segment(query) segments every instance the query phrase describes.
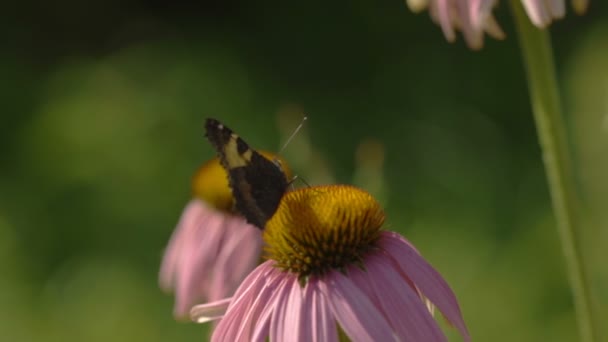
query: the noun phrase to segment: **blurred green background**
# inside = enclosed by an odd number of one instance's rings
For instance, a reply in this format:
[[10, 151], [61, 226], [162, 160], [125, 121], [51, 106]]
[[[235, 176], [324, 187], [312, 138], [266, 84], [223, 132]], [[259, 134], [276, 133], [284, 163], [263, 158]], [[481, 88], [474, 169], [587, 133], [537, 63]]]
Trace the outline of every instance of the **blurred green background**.
[[[199, 164], [214, 155], [201, 130], [204, 117], [217, 117], [258, 148], [277, 151], [305, 113], [310, 120], [282, 154], [308, 183], [355, 183], [376, 194], [387, 208], [388, 228], [402, 232], [446, 278], [456, 292], [474, 341], [577, 341], [572, 302], [552, 216], [516, 38], [507, 3], [502, 1], [496, 14], [508, 37], [504, 42], [488, 40], [482, 52], [471, 52], [461, 41], [449, 45], [426, 13], [415, 15], [400, 1], [264, 1], [143, 2], [121, 1], [7, 3], [1, 15], [0, 94], [2, 106], [0, 140], [0, 341], [198, 341], [206, 339], [206, 327], [172, 320], [172, 297], [158, 290], [157, 273], [163, 249], [190, 194], [190, 178]], [[581, 18], [571, 14], [551, 27], [577, 169], [577, 179], [585, 207], [583, 241], [589, 261], [598, 310], [606, 313], [608, 277], [605, 252], [608, 239], [608, 5], [592, 0], [589, 13]]]

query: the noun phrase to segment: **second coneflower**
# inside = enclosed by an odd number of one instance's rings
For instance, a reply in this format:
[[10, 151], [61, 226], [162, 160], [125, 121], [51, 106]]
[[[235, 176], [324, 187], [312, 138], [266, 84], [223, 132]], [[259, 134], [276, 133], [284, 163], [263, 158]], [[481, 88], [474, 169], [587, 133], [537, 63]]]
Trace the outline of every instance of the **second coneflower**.
[[[166, 290], [175, 292], [174, 316], [179, 317], [187, 317], [191, 307], [202, 302], [213, 301], [232, 295], [240, 283], [259, 262], [262, 246], [262, 235], [260, 229], [247, 223], [244, 218], [234, 212], [234, 199], [228, 184], [228, 176], [218, 159], [214, 158], [202, 165], [193, 178], [193, 197], [184, 210], [165, 251], [159, 276], [160, 286]], [[265, 152], [261, 152], [267, 159], [276, 159], [278, 156]], [[283, 160], [285, 172], [289, 176], [289, 171]]]
[[410, 243], [398, 234], [381, 230], [384, 220], [384, 213], [375, 199], [365, 191], [349, 186], [319, 186], [290, 191], [284, 196], [275, 215], [268, 222], [263, 233], [267, 261], [257, 267], [242, 283], [231, 300], [220, 301], [193, 307], [192, 318], [200, 323], [223, 317], [212, 336], [213, 341], [297, 341], [338, 341], [342, 335], [353, 341], [447, 341], [432, 315], [432, 305], [436, 306], [450, 323], [456, 327], [466, 341], [470, 339], [456, 299], [449, 286], [437, 271], [424, 260]]

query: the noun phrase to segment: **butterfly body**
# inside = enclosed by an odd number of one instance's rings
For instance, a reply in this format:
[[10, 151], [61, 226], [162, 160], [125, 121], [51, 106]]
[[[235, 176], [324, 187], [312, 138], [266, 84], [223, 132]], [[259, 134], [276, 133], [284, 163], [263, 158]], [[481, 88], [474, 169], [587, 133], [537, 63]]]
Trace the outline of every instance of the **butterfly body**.
[[217, 151], [222, 165], [227, 170], [229, 183], [234, 197], [236, 210], [244, 216], [248, 222], [262, 229], [275, 212], [283, 195], [287, 190], [289, 183], [279, 161], [271, 161], [250, 147], [246, 142], [230, 129], [215, 119], [207, 119], [205, 124], [206, 136]]

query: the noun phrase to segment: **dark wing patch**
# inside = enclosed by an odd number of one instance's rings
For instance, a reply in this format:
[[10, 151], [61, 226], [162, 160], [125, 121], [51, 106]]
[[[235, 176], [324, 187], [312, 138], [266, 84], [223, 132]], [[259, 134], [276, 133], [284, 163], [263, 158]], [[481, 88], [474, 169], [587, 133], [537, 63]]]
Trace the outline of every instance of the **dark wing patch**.
[[214, 119], [207, 119], [205, 124], [206, 136], [217, 151], [222, 165], [227, 171], [230, 185], [235, 201], [236, 210], [243, 215], [249, 223], [263, 229], [266, 223], [275, 213], [282, 197], [288, 186], [288, 181], [283, 171], [278, 164], [267, 159], [257, 152], [249, 147], [247, 143], [226, 126]]

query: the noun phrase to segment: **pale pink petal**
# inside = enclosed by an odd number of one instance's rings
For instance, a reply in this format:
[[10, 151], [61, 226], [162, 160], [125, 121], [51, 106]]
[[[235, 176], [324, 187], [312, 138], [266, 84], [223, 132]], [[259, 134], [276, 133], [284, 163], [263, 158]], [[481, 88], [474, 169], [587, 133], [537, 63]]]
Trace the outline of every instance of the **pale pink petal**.
[[187, 236], [190, 235], [188, 231], [193, 231], [199, 224], [201, 220], [200, 209], [201, 202], [197, 200], [192, 200], [186, 207], [183, 212], [176, 228], [172, 234], [164, 255], [159, 274], [159, 281], [161, 288], [168, 291], [172, 290], [174, 281], [179, 263], [180, 254], [184, 246], [188, 241]]
[[304, 305], [310, 308], [311, 315], [310, 320], [310, 328], [312, 335], [310, 341], [315, 342], [320, 342], [324, 341], [329, 342], [337, 342], [339, 341], [335, 319], [333, 317], [326, 297], [322, 295], [319, 285], [319, 280], [315, 278], [310, 278], [304, 290]]
[[213, 333], [212, 337], [212, 341], [230, 341], [249, 340], [248, 331], [249, 333], [254, 326], [258, 316], [250, 314], [252, 309], [256, 309], [260, 303], [265, 304], [272, 294], [269, 287], [266, 286], [267, 282], [266, 278], [273, 270], [262, 264], [251, 273], [244, 281], [235, 294], [223, 318], [219, 323]]
[[405, 341], [445, 342], [447, 339], [429, 312], [424, 302], [402, 277], [394, 264], [386, 256], [370, 255], [366, 259], [365, 263], [367, 271], [363, 280], [372, 285], [374, 293], [379, 299], [387, 319], [399, 337]]
[[381, 238], [379, 244], [387, 253], [399, 266], [404, 275], [410, 278], [415, 284], [424, 294], [460, 332], [467, 341], [471, 340], [462, 316], [461, 311], [455, 296], [449, 286], [438, 272], [419, 255], [416, 250], [410, 247], [410, 243], [398, 234], [393, 232], [382, 232]]
[[522, 3], [525, 9], [533, 24], [538, 27], [543, 28], [547, 26], [551, 21], [550, 13], [548, 11], [545, 7], [544, 0], [541, 1], [537, 0], [522, 0]]
[[243, 225], [243, 221], [239, 220], [233, 220], [225, 225], [226, 233], [230, 236], [224, 244], [220, 252], [215, 261], [213, 268], [213, 276], [209, 289], [209, 298], [212, 299], [222, 298], [231, 295], [236, 289], [245, 276], [255, 267], [258, 262], [261, 253], [262, 239], [260, 230], [252, 225]]
[[393, 331], [382, 314], [359, 288], [348, 278], [337, 271], [330, 271], [319, 282], [319, 288], [327, 300], [334, 316], [347, 336], [358, 341], [390, 341], [394, 340]]
[[[254, 328], [252, 335], [252, 341], [258, 341], [262, 342], [266, 341], [270, 333], [270, 322], [280, 297], [282, 296], [285, 288], [289, 283], [285, 281], [281, 281], [282, 277], [279, 270], [275, 269], [275, 275], [277, 282], [268, 287], [273, 294], [268, 301], [259, 315], [258, 322]], [[268, 260], [265, 264], [270, 266], [274, 263]]]
[[560, 19], [564, 17], [566, 12], [565, 5], [565, 1], [563, 0], [548, 0], [547, 4], [548, 4], [551, 14], [554, 19]]
[[469, 16], [473, 27], [483, 30], [485, 23], [488, 18], [492, 16], [492, 10], [497, 0], [470, 0], [468, 8], [469, 12]]
[[208, 293], [210, 284], [209, 280], [213, 272], [213, 267], [212, 262], [216, 257], [222, 238], [225, 233], [222, 231], [223, 223], [223, 219], [214, 213], [210, 216], [205, 216], [197, 226], [192, 227], [197, 229], [186, 237], [189, 239], [182, 246], [181, 254], [175, 280], [175, 284], [176, 304], [175, 311], [177, 315], [188, 311], [190, 307], [198, 302], [205, 300], [216, 300], [222, 298], [208, 298]]
[[237, 336], [242, 325], [252, 324], [251, 321], [255, 318], [247, 313], [249, 306], [246, 304], [250, 304], [253, 302], [253, 298], [249, 298], [248, 300], [244, 300], [240, 302], [241, 305], [232, 306], [234, 308], [228, 315], [228, 311], [219, 322], [213, 332], [211, 339], [212, 342], [219, 342], [224, 341], [228, 342], [237, 341]]
[[176, 294], [176, 300], [174, 312], [176, 316], [185, 316], [193, 305], [207, 293], [208, 279], [210, 272], [210, 262], [214, 259], [217, 252], [219, 238], [221, 238], [222, 215], [199, 200], [192, 200], [185, 209], [174, 233], [167, 247], [159, 275], [160, 286], [166, 289], [174, 289]]
[[231, 306], [236, 305], [241, 301], [247, 299], [247, 293], [259, 291], [263, 287], [267, 285], [265, 284], [271, 280], [266, 278], [273, 274], [275, 270], [273, 267], [270, 267], [271, 262], [267, 261], [257, 267], [243, 280], [241, 284], [238, 288], [233, 296], [233, 301], [231, 302]]
[[473, 49], [480, 49], [483, 45], [484, 32], [486, 32], [492, 36], [500, 39], [504, 37], [504, 34], [496, 22], [492, 14], [492, 10], [497, 0], [431, 0], [429, 10], [434, 21], [440, 25], [446, 39], [450, 42], [455, 41], [456, 37], [455, 30], [461, 30], [468, 46]]
[[456, 1], [455, 16], [459, 18], [460, 28], [466, 41], [468, 46], [473, 49], [480, 49], [483, 45], [484, 32], [483, 27], [474, 26], [470, 17], [470, 13], [469, 8], [467, 3], [463, 1]]
[[286, 308], [284, 324], [287, 328], [284, 332], [284, 336], [283, 341], [312, 341], [311, 318], [311, 307], [304, 305], [304, 291], [294, 274], [291, 288]]
[[[298, 302], [301, 306], [301, 292], [295, 275], [284, 273], [284, 286], [278, 291], [282, 291], [277, 299], [276, 306], [273, 312], [270, 322], [270, 341], [294, 341], [294, 336], [297, 329], [295, 325], [299, 324], [299, 315], [301, 308], [297, 306]], [[301, 341], [308, 341], [304, 339]], [[297, 312], [291, 312], [295, 310]]]
[[453, 21], [451, 17], [451, 9], [450, 0], [436, 0], [436, 7], [437, 15], [439, 22], [441, 28], [447, 40], [451, 42], [455, 41], [455, 33], [453, 27]]
[[193, 321], [197, 323], [204, 323], [222, 318], [224, 315], [232, 299], [231, 297], [217, 301], [208, 303], [194, 306], [190, 312], [190, 316]]
[[273, 262], [269, 261], [259, 266], [266, 269], [265, 282], [264, 286], [259, 292], [250, 294], [255, 297], [255, 300], [247, 311], [249, 316], [254, 318], [244, 322], [240, 327], [237, 335], [236, 340], [249, 341], [258, 341], [262, 342], [266, 340], [268, 333], [269, 318], [277, 303], [289, 285], [285, 280], [284, 275], [278, 270], [272, 266]]
[[494, 16], [490, 16], [486, 21], [486, 25], [485, 28], [487, 33], [494, 38], [500, 40], [505, 39], [506, 35], [499, 25]]
[[240, 236], [240, 239], [234, 239], [234, 244], [232, 244], [225, 250], [231, 250], [235, 253], [223, 253], [219, 255], [218, 265], [223, 265], [222, 270], [227, 270], [231, 277], [228, 277], [229, 281], [239, 283], [259, 264], [263, 243], [262, 235], [260, 229], [252, 225], [247, 224], [247, 228], [243, 228], [242, 221], [233, 223], [231, 229], [235, 235]]
[[262, 243], [260, 230], [250, 225], [242, 218], [219, 211], [209, 206], [202, 201], [193, 199], [185, 209], [166, 249], [159, 276], [159, 281], [162, 288], [175, 290], [175, 303], [174, 312], [177, 317], [185, 316], [193, 305], [201, 302], [218, 300], [230, 296], [246, 275], [252, 270], [259, 259]]

